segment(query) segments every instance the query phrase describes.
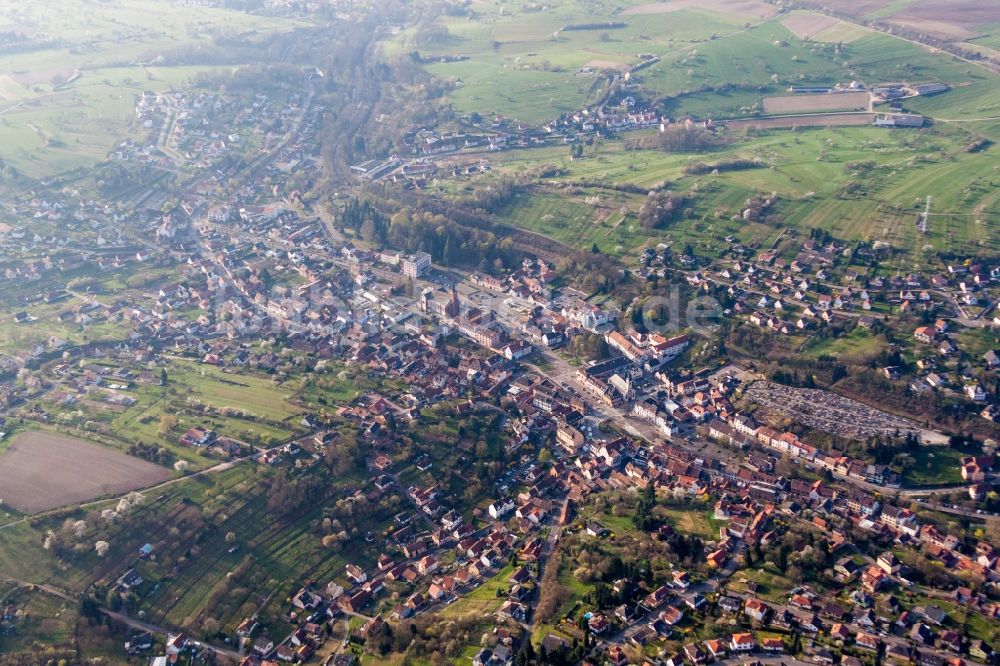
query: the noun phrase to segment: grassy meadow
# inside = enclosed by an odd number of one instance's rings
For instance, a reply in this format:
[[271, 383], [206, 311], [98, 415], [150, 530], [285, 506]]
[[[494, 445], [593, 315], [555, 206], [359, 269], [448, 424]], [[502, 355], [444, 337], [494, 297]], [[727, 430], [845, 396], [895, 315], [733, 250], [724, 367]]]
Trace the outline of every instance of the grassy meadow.
[[[811, 12], [776, 13], [765, 5], [758, 15], [741, 14], [725, 2], [683, 3], [652, 13], [634, 11], [639, 1], [624, 6], [608, 3], [565, 0], [534, 10], [484, 2], [473, 3], [468, 14], [439, 18], [436, 32], [418, 28], [402, 31], [385, 45], [389, 58], [416, 51], [431, 62], [425, 66], [431, 74], [456, 84], [449, 100], [460, 113], [496, 113], [528, 122], [541, 122], [599, 101], [606, 90], [609, 73], [620, 73], [654, 55], [658, 61], [634, 73], [628, 85], [651, 101], [659, 100], [668, 115], [722, 118], [747, 116], [758, 110], [762, 96], [784, 93], [790, 85], [825, 85], [860, 80], [870, 85], [885, 81], [946, 82], [962, 92], [924, 100], [916, 108], [923, 112], [951, 111], [955, 118], [979, 113], [984, 118], [1000, 101], [997, 76], [964, 62], [899, 39], [844, 22], [834, 23], [803, 39], [783, 23], [823, 18]], [[566, 26], [594, 24], [591, 29], [566, 30]], [[446, 56], [457, 60], [433, 62]]]
[[[297, 418], [303, 411], [289, 401], [296, 391], [290, 386], [279, 386], [271, 379], [247, 373], [227, 373], [216, 367], [178, 359], [167, 364], [168, 382], [164, 385], [133, 383], [124, 393], [136, 400], [135, 404], [123, 409], [94, 400], [86, 400], [82, 408], [87, 410], [87, 419], [98, 421], [102, 430], [112, 435], [104, 443], [123, 449], [135, 443], [165, 448], [176, 458], [186, 460], [194, 470], [216, 464], [219, 460], [179, 443], [179, 436], [190, 427], [201, 426], [215, 429], [219, 434], [259, 446], [283, 440], [301, 430]], [[56, 414], [55, 422], [71, 426], [77, 423], [73, 415], [78, 406], [67, 407], [49, 402], [44, 405], [47, 410]], [[161, 431], [164, 416], [176, 417], [176, 425], [164, 435]]]
[[[595, 242], [603, 252], [626, 257], [661, 242], [692, 243], [700, 253], [715, 257], [729, 246], [722, 238], [733, 234], [740, 242], [769, 244], [789, 225], [803, 232], [820, 227], [843, 239], [887, 242], [903, 252], [907, 266], [931, 261], [932, 250], [949, 251], [974, 248], [987, 253], [1000, 253], [1000, 199], [996, 186], [1000, 181], [996, 167], [984, 169], [982, 155], [963, 151], [970, 135], [962, 126], [943, 125], [919, 132], [862, 127], [768, 130], [762, 133], [735, 133], [730, 143], [712, 153], [693, 155], [628, 149], [622, 141], [608, 140], [586, 150], [584, 159], [572, 159], [563, 146], [504, 153], [494, 158], [494, 173], [481, 177], [485, 182], [501, 173], [524, 174], [544, 166], [558, 167], [560, 173], [522, 192], [500, 214], [501, 219], [516, 226], [545, 234], [574, 248], [589, 249]], [[667, 181], [671, 190], [688, 194], [691, 217], [682, 217], [661, 230], [642, 229], [636, 216], [645, 196], [594, 186], [594, 181], [651, 187]], [[770, 226], [731, 219], [748, 197], [774, 192], [779, 195], [780, 226]], [[714, 163], [727, 158], [755, 158], [763, 167], [710, 175], [685, 175], [684, 166], [692, 161]], [[932, 223], [926, 236], [916, 231], [915, 218], [929, 194], [932, 198]]]
[[[653, 131], [628, 133], [624, 141], [606, 139], [586, 148], [584, 159], [573, 159], [564, 144], [491, 156], [494, 171], [469, 184], [438, 183], [441, 192], [473, 188], [503, 173], [529, 175], [541, 167], [556, 167], [560, 171], [522, 192], [499, 213], [501, 221], [548, 236], [569, 246], [628, 257], [659, 243], [692, 243], [699, 252], [713, 257], [726, 250], [725, 235], [743, 242], [770, 243], [788, 226], [803, 232], [819, 227], [842, 239], [886, 242], [901, 251], [900, 270], [926, 267], [936, 252], [1000, 253], [998, 167], [984, 154], [965, 152], [966, 145], [981, 137], [1000, 142], [1000, 78], [987, 70], [904, 40], [808, 11], [777, 12], [765, 5], [759, 16], [739, 15], [728, 2], [677, 3], [652, 12], [637, 4], [564, 0], [539, 8], [475, 2], [467, 14], [442, 16], [429, 31], [425, 25], [401, 31], [384, 44], [387, 58], [419, 51], [429, 72], [455, 84], [447, 99], [458, 113], [495, 113], [535, 124], [604, 100], [613, 74], [656, 55], [656, 62], [633, 73], [624, 87], [670, 117], [725, 118], [759, 114], [764, 96], [785, 94], [789, 86], [830, 85], [857, 80], [869, 85], [890, 81], [948, 83], [949, 93], [905, 100], [905, 109], [930, 116], [931, 126], [921, 131], [851, 127], [733, 132], [724, 146], [698, 156], [632, 148], [636, 139], [653, 136]], [[636, 216], [645, 197], [595, 185], [595, 181], [651, 187], [668, 182], [671, 189], [688, 194], [687, 213], [663, 230], [643, 229]], [[774, 192], [779, 196], [777, 225], [748, 224], [732, 219], [748, 197]], [[685, 175], [684, 168], [691, 159], [709, 163], [731, 158], [755, 158], [763, 168], [698, 176]], [[930, 195], [933, 221], [926, 236], [917, 231], [914, 217]]]
[[135, 96], [145, 90], [166, 91], [187, 83], [196, 73], [220, 66], [190, 65], [191, 54], [212, 48], [215, 36], [232, 35], [259, 36], [268, 32], [287, 32], [297, 27], [297, 22], [175, 2], [147, 0], [122, 0], [107, 4], [75, 0], [54, 0], [50, 2], [0, 3], [0, 30], [22, 34], [28, 44], [25, 48], [6, 50], [0, 57], [0, 159], [30, 177], [43, 177], [83, 167], [104, 159], [114, 146], [129, 134]]

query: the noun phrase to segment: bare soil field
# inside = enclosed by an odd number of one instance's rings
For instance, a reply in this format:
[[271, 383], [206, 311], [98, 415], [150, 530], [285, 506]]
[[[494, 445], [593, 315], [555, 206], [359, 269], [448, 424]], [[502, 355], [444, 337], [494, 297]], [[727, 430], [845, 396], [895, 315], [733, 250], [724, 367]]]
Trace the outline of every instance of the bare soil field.
[[861, 19], [877, 17], [881, 21], [898, 25], [907, 30], [923, 32], [944, 39], [963, 40], [975, 35], [975, 31], [978, 26], [1000, 23], [1000, 3], [989, 0], [917, 0], [899, 5], [895, 11], [886, 11], [887, 0], [808, 0], [808, 4], [816, 8], [824, 8]]
[[868, 108], [869, 96], [868, 92], [851, 92], [847, 93], [825, 94], [803, 94], [783, 96], [765, 97], [763, 101], [764, 112], [768, 114], [787, 114], [831, 111], [864, 110]]
[[31, 431], [20, 434], [0, 459], [0, 500], [21, 513], [33, 514], [71, 504], [84, 502], [105, 495], [114, 495], [149, 486], [172, 477], [170, 471], [165, 468], [83, 440], [47, 432]]
[[873, 124], [873, 113], [844, 113], [842, 114], [814, 114], [806, 115], [757, 118], [723, 121], [726, 127], [733, 130], [739, 130], [750, 128], [770, 129], [775, 128], [814, 127], [856, 126]]
[[946, 34], [955, 26], [971, 30], [978, 26], [1000, 22], [1000, 4], [990, 0], [922, 0], [911, 3], [900, 11], [891, 15], [890, 19], [894, 22], [911, 21], [918, 21], [930, 27], [934, 27]]
[[939, 39], [961, 41], [974, 38], [981, 35], [958, 24], [936, 20], [912, 18], [894, 18], [889, 22], [908, 31], [927, 34]]
[[826, 29], [836, 25], [841, 22], [834, 17], [818, 14], [794, 14], [782, 20], [781, 23], [797, 37], [804, 40], [810, 39], [818, 33]]
[[734, 15], [742, 19], [755, 22], [762, 17], [767, 18], [774, 16], [779, 12], [777, 7], [758, 0], [667, 0], [663, 2], [657, 2], [633, 6], [623, 12], [622, 15], [662, 14], [685, 9], [696, 9], [720, 12]]

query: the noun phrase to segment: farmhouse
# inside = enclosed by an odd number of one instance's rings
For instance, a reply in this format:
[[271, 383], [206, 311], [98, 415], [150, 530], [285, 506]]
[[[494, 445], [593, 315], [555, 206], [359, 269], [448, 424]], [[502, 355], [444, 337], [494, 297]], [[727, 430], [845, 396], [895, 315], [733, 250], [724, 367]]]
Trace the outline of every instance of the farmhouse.
[[873, 122], [874, 126], [879, 127], [902, 128], [920, 128], [924, 126], [925, 122], [924, 117], [918, 114], [894, 113], [881, 113], [875, 115]]
[[200, 427], [191, 427], [180, 438], [181, 443], [189, 446], [206, 447], [210, 446], [216, 441], [217, 433], [213, 430]]

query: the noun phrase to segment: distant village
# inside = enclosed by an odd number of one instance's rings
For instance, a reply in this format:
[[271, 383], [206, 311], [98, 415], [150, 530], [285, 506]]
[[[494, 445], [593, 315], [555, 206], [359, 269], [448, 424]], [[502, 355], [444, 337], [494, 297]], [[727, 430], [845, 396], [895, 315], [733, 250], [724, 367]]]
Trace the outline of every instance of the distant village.
[[[500, 116], [489, 119], [465, 118], [465, 125], [475, 127], [472, 131], [441, 131], [434, 127], [410, 130], [404, 137], [407, 154], [402, 152], [385, 159], [373, 159], [351, 166], [352, 171], [367, 180], [389, 180], [420, 189], [427, 187], [430, 177], [462, 178], [489, 170], [488, 155], [494, 152], [562, 144], [573, 145], [592, 141], [594, 137], [613, 135], [638, 130], [656, 130], [663, 132], [675, 126], [695, 127], [717, 131], [731, 124], [733, 128], [752, 127], [754, 118], [769, 121], [768, 127], [777, 126], [767, 114], [758, 113], [750, 118], [716, 119], [673, 118], [662, 115], [643, 96], [641, 84], [631, 82], [631, 72], [613, 77], [623, 90], [605, 104], [564, 115], [552, 121], [534, 126]], [[864, 94], [869, 111], [862, 115], [875, 127], [894, 128], [922, 128], [929, 122], [923, 115], [904, 111], [906, 99], [945, 93], [951, 88], [943, 83], [880, 83], [868, 88], [856, 81], [845, 85], [801, 87], [792, 85], [787, 91], [794, 101], [803, 102], [808, 98], [819, 98], [828, 104], [831, 110], [838, 110], [838, 93]], [[802, 112], [779, 116], [787, 127], [810, 125], [810, 115], [822, 116], [807, 105]], [[457, 156], [473, 157], [481, 155], [479, 165], [470, 165], [467, 161], [451, 164]], [[844, 114], [844, 124], [858, 124], [854, 114]], [[872, 112], [875, 104], [888, 105], [888, 110]]]

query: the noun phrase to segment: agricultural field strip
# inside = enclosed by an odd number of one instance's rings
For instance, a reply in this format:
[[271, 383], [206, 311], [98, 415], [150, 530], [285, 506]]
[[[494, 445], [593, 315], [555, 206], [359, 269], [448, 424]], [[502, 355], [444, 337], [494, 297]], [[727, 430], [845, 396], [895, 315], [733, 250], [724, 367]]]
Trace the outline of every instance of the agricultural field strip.
[[3, 500], [22, 513], [35, 513], [74, 503], [88, 501], [105, 494], [117, 494], [151, 485], [171, 477], [169, 470], [136, 458], [127, 456], [94, 443], [53, 433], [29, 431], [18, 435], [17, 440], [0, 458], [0, 487], [4, 487]]

